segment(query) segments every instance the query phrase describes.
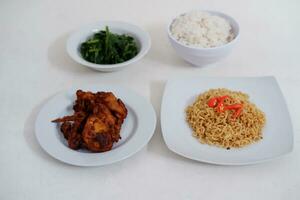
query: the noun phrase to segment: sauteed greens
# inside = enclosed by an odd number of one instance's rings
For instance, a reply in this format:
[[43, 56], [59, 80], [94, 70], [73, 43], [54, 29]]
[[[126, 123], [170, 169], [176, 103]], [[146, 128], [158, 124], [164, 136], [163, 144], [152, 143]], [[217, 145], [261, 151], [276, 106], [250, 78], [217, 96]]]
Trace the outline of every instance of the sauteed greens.
[[123, 34], [121, 35], [110, 32], [108, 27], [106, 26], [105, 30], [102, 30], [96, 33], [85, 42], [81, 44], [80, 49], [81, 54], [83, 58], [87, 61], [98, 64], [112, 64], [121, 63], [126, 61], [132, 58], [138, 54], [138, 50], [137, 45], [133, 37]]

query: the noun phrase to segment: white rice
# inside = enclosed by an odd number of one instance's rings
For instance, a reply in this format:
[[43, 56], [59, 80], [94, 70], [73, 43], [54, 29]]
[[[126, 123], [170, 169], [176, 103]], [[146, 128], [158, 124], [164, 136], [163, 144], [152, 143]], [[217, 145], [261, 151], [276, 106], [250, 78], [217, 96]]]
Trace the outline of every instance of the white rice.
[[182, 15], [175, 19], [172, 24], [170, 29], [171, 33], [176, 40], [186, 45], [191, 46], [206, 48], [215, 47], [223, 45], [233, 40], [234, 36], [231, 26], [227, 20], [223, 18], [206, 12], [198, 11], [194, 11]]

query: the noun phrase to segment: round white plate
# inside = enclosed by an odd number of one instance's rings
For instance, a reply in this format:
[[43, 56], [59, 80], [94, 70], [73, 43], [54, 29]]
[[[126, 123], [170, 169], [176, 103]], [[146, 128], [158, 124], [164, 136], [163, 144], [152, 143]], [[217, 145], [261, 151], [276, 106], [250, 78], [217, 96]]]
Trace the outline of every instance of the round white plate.
[[82, 150], [73, 150], [68, 147], [67, 143], [59, 129], [59, 124], [53, 123], [51, 121], [56, 118], [65, 116], [73, 113], [72, 107], [75, 100], [75, 94], [77, 89], [71, 89], [67, 91], [61, 92], [56, 95], [47, 102], [40, 111], [37, 117], [35, 125], [35, 131], [37, 139], [41, 146], [48, 154], [61, 161], [72, 165], [83, 166], [99, 166], [113, 163], [129, 157], [140, 150], [144, 146], [148, 143], [154, 132], [156, 124], [156, 115], [151, 103], [144, 98], [134, 92], [120, 87], [112, 86], [102, 86], [81, 87], [80, 89], [84, 91], [90, 91], [94, 92], [101, 91], [111, 91], [124, 102], [128, 110], [128, 114], [122, 126], [120, 134], [122, 138], [118, 143], [114, 143], [113, 149], [111, 151], [100, 153], [93, 153]]

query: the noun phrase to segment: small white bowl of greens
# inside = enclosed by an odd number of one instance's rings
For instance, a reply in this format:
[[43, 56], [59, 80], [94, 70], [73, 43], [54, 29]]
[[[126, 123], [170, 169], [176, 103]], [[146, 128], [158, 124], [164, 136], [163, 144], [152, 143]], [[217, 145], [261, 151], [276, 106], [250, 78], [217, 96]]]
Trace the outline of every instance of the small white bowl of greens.
[[137, 26], [125, 22], [113, 21], [102, 21], [83, 27], [70, 36], [67, 42], [67, 51], [71, 58], [78, 63], [93, 69], [106, 72], [119, 70], [139, 60], [149, 51], [151, 44], [151, 40], [149, 34]]

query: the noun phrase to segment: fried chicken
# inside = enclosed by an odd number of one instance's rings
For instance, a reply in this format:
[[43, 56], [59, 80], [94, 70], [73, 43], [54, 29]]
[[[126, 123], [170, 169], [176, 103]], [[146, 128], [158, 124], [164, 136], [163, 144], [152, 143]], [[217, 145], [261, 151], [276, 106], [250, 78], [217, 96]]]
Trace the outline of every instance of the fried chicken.
[[112, 92], [99, 92], [95, 93], [79, 90], [75, 93], [77, 98], [73, 107], [74, 113], [73, 115], [53, 120], [52, 122], [61, 123], [60, 129], [64, 136], [64, 138], [68, 140], [68, 146], [72, 149], [76, 149], [85, 148], [93, 152], [102, 152], [111, 150], [114, 142], [118, 142], [121, 138], [120, 133], [121, 127], [127, 115], [127, 110], [124, 104], [121, 100], [116, 98]]

